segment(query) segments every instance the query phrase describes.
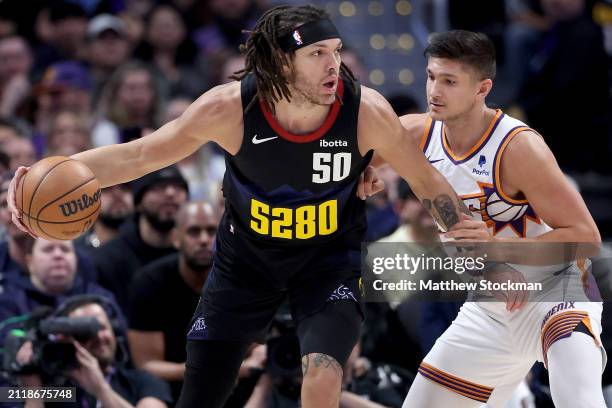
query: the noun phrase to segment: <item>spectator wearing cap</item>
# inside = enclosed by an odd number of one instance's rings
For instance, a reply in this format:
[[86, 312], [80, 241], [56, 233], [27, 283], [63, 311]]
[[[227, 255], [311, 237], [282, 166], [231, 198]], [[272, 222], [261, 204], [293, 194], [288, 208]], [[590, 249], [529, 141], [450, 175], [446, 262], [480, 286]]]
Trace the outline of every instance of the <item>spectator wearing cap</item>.
[[102, 86], [108, 80], [115, 69], [126, 62], [130, 56], [131, 46], [127, 36], [127, 32], [125, 24], [120, 18], [109, 14], [101, 14], [92, 19], [89, 23], [87, 30], [88, 53], [87, 60], [90, 65], [90, 71], [93, 77], [94, 83], [93, 99], [95, 103], [99, 98]]
[[115, 238], [99, 248], [93, 255], [94, 262], [99, 274], [100, 283], [114, 293], [120, 306], [125, 310], [128, 302], [128, 287], [136, 270], [161, 257], [175, 252], [172, 241], [172, 232], [175, 222], [175, 217], [180, 206], [188, 200], [188, 185], [178, 169], [174, 165], [144, 176], [132, 182], [132, 189], [136, 213], [124, 222]]
[[49, 132], [54, 118], [62, 111], [71, 111], [83, 118], [89, 118], [91, 111], [91, 99], [92, 81], [88, 71], [81, 63], [74, 61], [64, 61], [52, 65], [45, 72], [40, 82], [35, 89], [36, 100], [38, 107], [34, 119], [35, 143], [40, 156], [45, 149], [45, 140]]
[[36, 49], [35, 53], [34, 74], [41, 74], [46, 68], [55, 63], [63, 60], [80, 59], [84, 50], [86, 32], [88, 21], [87, 15], [81, 6], [73, 2], [66, 0], [55, 0], [49, 2], [46, 8], [41, 11], [38, 19], [37, 24], [43, 26], [36, 31], [44, 31], [44, 38], [41, 45]]
[[163, 112], [163, 102], [162, 93], [157, 79], [148, 65], [138, 62], [130, 62], [119, 67], [112, 75], [102, 91], [96, 115], [98, 120], [92, 134], [92, 142], [95, 147], [111, 144], [127, 142], [140, 137], [149, 130], [157, 128]]

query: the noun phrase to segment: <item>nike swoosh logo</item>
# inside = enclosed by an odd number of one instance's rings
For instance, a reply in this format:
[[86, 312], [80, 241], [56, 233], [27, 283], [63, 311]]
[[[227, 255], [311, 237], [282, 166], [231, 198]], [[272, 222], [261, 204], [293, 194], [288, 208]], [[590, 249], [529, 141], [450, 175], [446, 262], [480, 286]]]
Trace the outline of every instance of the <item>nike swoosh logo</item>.
[[432, 164], [439, 162], [445, 160], [443, 159], [429, 160], [428, 158], [428, 161]]
[[262, 143], [278, 138], [278, 136], [271, 137], [260, 139], [256, 138], [259, 136], [256, 134], [255, 134], [252, 139], [252, 143], [254, 144], [258, 144]]

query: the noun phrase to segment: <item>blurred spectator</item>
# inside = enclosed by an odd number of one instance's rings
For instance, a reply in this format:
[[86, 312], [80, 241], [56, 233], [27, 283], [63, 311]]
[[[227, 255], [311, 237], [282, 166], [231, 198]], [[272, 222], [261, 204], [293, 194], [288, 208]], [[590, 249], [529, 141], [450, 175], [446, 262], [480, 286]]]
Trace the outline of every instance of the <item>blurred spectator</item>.
[[123, 21], [117, 17], [107, 14], [103, 14], [97, 16], [90, 21], [87, 28], [87, 32], [88, 50], [87, 59], [94, 83], [93, 100], [97, 102], [104, 84], [106, 83], [114, 71], [118, 67], [129, 60], [131, 47], [127, 35], [127, 30]]
[[[77, 258], [72, 241], [50, 241], [40, 238], [34, 240], [26, 238], [24, 256], [27, 274], [22, 274], [15, 279], [8, 280], [4, 288], [4, 292], [0, 297], [0, 322], [9, 317], [28, 314], [40, 306], [47, 306], [55, 308], [68, 297], [80, 294], [97, 294], [115, 301], [112, 294], [92, 281], [86, 281], [77, 272]], [[2, 340], [11, 327], [3, 327]]]
[[342, 62], [346, 64], [351, 70], [355, 75], [355, 76], [363, 85], [368, 85], [369, 79], [367, 74], [367, 70], [364, 64], [363, 59], [356, 51], [356, 50], [345, 44], [341, 50], [341, 56]]
[[143, 176], [132, 182], [132, 189], [135, 207], [137, 212], [121, 226], [116, 237], [101, 247], [93, 253], [94, 261], [98, 270], [101, 284], [113, 292], [122, 308], [126, 311], [128, 304], [128, 289], [135, 272], [140, 268], [157, 259], [175, 252], [172, 241], [172, 229], [175, 223], [175, 216], [180, 206], [188, 200], [188, 184], [174, 165]]
[[[25, 262], [27, 247], [31, 244], [32, 238], [27, 234], [19, 229], [12, 223], [10, 214], [7, 207], [6, 200], [8, 187], [14, 173], [9, 172], [0, 176], [0, 223], [6, 238], [0, 241], [0, 272], [5, 280], [11, 280], [27, 274], [26, 260]], [[77, 250], [78, 266], [77, 271], [81, 278], [86, 281], [95, 281], [97, 276], [92, 262], [86, 254], [81, 251]]]
[[187, 29], [179, 11], [170, 4], [159, 4], [154, 7], [146, 17], [145, 22], [145, 35], [144, 40], [136, 50], [136, 56], [155, 67], [161, 74], [169, 89], [170, 96], [182, 95], [194, 99], [198, 97], [203, 91], [209, 87], [209, 83], [203, 74], [194, 69], [198, 52], [196, 45], [187, 34]]
[[236, 72], [242, 70], [245, 66], [245, 58], [241, 55], [237, 53], [230, 53], [226, 58], [223, 64], [221, 69], [220, 80], [219, 82], [223, 84], [228, 83], [234, 81], [231, 77]]
[[35, 60], [34, 69], [35, 73], [41, 73], [52, 64], [59, 61], [73, 59], [77, 60], [81, 58], [84, 51], [86, 32], [88, 21], [86, 13], [81, 6], [72, 2], [65, 0], [52, 0], [48, 5], [40, 14], [37, 23], [41, 25], [39, 33], [42, 37], [42, 43], [35, 51]]
[[131, 188], [126, 184], [119, 184], [102, 189], [101, 205], [99, 217], [93, 227], [77, 240], [77, 245], [82, 246], [86, 249], [93, 251], [111, 240], [117, 236], [120, 225], [131, 216], [134, 210], [134, 204]]
[[14, 140], [18, 138], [27, 136], [26, 130], [20, 122], [12, 118], [0, 117], [0, 149], [9, 141]]
[[7, 279], [8, 275], [18, 276], [21, 270], [25, 271], [26, 267], [25, 257], [27, 244], [33, 239], [27, 234], [16, 227], [11, 220], [11, 215], [8, 209], [6, 200], [8, 189], [13, 173], [9, 172], [0, 176], [0, 222], [2, 225], [3, 238], [0, 242], [0, 272], [3, 280]]
[[19, 166], [30, 166], [36, 162], [36, 152], [31, 140], [24, 137], [19, 137], [14, 139], [9, 140], [3, 144], [3, 149], [9, 157], [9, 170], [15, 172]]
[[24, 102], [29, 95], [31, 90], [31, 85], [28, 77], [33, 61], [30, 47], [24, 38], [17, 36], [9, 36], [4, 38], [0, 37], [0, 66], [0, 116], [11, 116], [16, 114], [18, 109]]
[[71, 111], [80, 116], [91, 117], [91, 93], [93, 84], [88, 71], [82, 64], [72, 61], [65, 61], [54, 64], [47, 69], [36, 89], [36, 99], [37, 109], [34, 114], [35, 144], [39, 153], [44, 152], [46, 145], [46, 138], [50, 130], [51, 124], [60, 111]]
[[213, 14], [212, 21], [203, 27], [197, 30], [194, 34], [195, 41], [203, 53], [208, 56], [213, 55], [224, 50], [234, 51], [238, 50], [239, 45], [245, 42], [247, 37], [243, 34], [242, 30], [249, 30], [253, 28], [261, 13], [261, 11], [256, 0], [211, 0], [209, 3], [210, 10]]
[[[528, 63], [528, 74], [518, 100], [520, 107], [525, 111], [529, 124], [540, 131], [564, 171], [595, 171], [610, 173], [612, 169], [609, 164], [610, 118], [610, 89], [608, 73], [609, 61], [604, 49], [601, 27], [595, 24], [585, 12], [585, 0], [540, 0], [546, 17], [553, 23], [551, 29], [544, 34]], [[576, 138], [582, 136], [589, 138], [585, 143], [576, 143]]]
[[[124, 330], [117, 322], [118, 316], [115, 308], [108, 306], [106, 301], [91, 297], [72, 297], [63, 306], [61, 315], [71, 318], [95, 318], [100, 324], [101, 328], [95, 337], [85, 340], [75, 341], [76, 355], [79, 367], [69, 372], [67, 376], [69, 380], [55, 386], [76, 386], [76, 400], [79, 407], [125, 407], [160, 408], [167, 407], [172, 401], [168, 385], [143, 371], [127, 368], [121, 354], [125, 345]], [[41, 386], [46, 385], [38, 374], [21, 376], [22, 385], [31, 386]], [[26, 342], [18, 354], [18, 358], [27, 364], [32, 352], [32, 342]], [[44, 403], [39, 400], [27, 400], [26, 408], [45, 407]], [[60, 407], [73, 407], [74, 403], [60, 403], [53, 404]]]
[[[205, 144], [199, 148], [196, 152], [177, 163], [178, 168], [186, 179], [189, 185], [190, 197], [195, 200], [203, 200], [211, 202], [215, 207], [221, 201], [221, 184], [225, 170], [225, 161], [223, 156], [214, 144]], [[192, 101], [182, 98], [176, 98], [169, 102], [164, 120], [165, 124], [166, 123], [179, 117], [189, 105]]]
[[90, 148], [91, 143], [90, 134], [90, 122], [88, 118], [79, 115], [71, 111], [61, 111], [55, 117], [51, 125], [50, 132], [47, 139], [47, 150], [45, 156], [51, 156], [58, 155], [69, 156], [83, 151]]
[[[177, 214], [174, 235], [174, 247], [178, 249], [178, 254], [169, 255], [149, 264], [136, 273], [130, 289], [129, 325], [130, 329], [129, 337], [132, 354], [136, 366], [170, 383], [176, 401], [180, 393], [185, 368], [186, 352], [186, 339], [185, 334], [189, 328], [189, 323], [200, 298], [201, 290], [212, 266], [213, 244], [217, 231], [220, 215], [209, 203], [195, 201], [184, 204]], [[173, 299], [163, 303], [162, 299]]]
[[141, 137], [144, 130], [157, 128], [163, 111], [163, 99], [157, 81], [148, 66], [134, 61], [123, 65], [115, 71], [102, 91], [97, 114], [99, 120], [93, 130], [92, 140], [94, 147], [111, 144], [126, 142]]
[[543, 33], [550, 28], [549, 20], [545, 17], [541, 8], [539, 0], [506, 0], [506, 11], [508, 18], [508, 23], [505, 30], [505, 60], [504, 69], [500, 71], [500, 76], [510, 83], [507, 87], [508, 99], [513, 101], [522, 85], [527, 71], [527, 65], [526, 63], [534, 52], [540, 37]]

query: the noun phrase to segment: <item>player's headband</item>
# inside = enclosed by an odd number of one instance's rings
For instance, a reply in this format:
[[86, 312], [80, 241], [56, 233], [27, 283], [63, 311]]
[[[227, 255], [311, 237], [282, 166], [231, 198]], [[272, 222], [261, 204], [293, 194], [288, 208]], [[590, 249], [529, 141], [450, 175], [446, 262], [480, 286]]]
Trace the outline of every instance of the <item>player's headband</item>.
[[335, 38], [341, 38], [334, 24], [328, 19], [321, 19], [301, 25], [288, 34], [280, 38], [279, 41], [280, 46], [283, 52], [290, 52], [314, 43], [324, 40]]

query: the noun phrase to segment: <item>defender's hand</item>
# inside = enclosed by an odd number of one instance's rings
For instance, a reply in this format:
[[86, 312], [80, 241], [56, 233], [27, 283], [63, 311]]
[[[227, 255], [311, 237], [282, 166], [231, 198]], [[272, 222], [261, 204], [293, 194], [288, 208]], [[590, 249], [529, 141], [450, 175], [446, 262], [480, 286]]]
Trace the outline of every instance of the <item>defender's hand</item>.
[[377, 193], [383, 190], [385, 185], [383, 180], [379, 179], [376, 169], [372, 166], [368, 166], [365, 170], [360, 176], [358, 188], [357, 193], [358, 197], [364, 200], [368, 197]]
[[27, 233], [34, 238], [38, 238], [22, 221], [22, 214], [17, 207], [16, 202], [16, 195], [17, 187], [20, 181], [25, 175], [28, 171], [30, 167], [19, 167], [10, 183], [8, 190], [7, 198], [7, 202], [8, 208], [11, 213], [12, 220], [15, 225], [22, 231]]
[[460, 213], [460, 221], [452, 227], [450, 231], [447, 232], [443, 235], [447, 238], [452, 238], [459, 240], [477, 242], [485, 242], [492, 241], [493, 237], [489, 229], [484, 221], [478, 221], [474, 220], [464, 213]]
[[[489, 281], [495, 283], [505, 283], [509, 282], [514, 283], [526, 283], [526, 280], [523, 274], [519, 271], [505, 264], [500, 264], [495, 267], [485, 272], [484, 277]], [[496, 291], [492, 292], [495, 298], [506, 303], [506, 311], [513, 312], [522, 308], [526, 305], [529, 296], [527, 291], [517, 290], [510, 290], [508, 291]]]

